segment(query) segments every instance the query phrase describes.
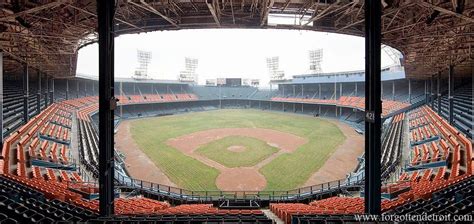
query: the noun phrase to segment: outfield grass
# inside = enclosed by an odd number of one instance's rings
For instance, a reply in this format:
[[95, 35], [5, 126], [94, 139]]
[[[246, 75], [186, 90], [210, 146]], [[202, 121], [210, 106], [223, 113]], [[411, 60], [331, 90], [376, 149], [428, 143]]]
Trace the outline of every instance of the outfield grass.
[[266, 190], [286, 190], [298, 187], [305, 183], [308, 178], [323, 165], [330, 155], [345, 139], [343, 133], [333, 124], [323, 119], [306, 116], [294, 115], [283, 113], [254, 110], [218, 110], [213, 111], [152, 118], [146, 118], [132, 121], [131, 126], [132, 136], [141, 149], [164, 171], [171, 180], [179, 186], [191, 190], [216, 190], [215, 180], [218, 175], [219, 171], [183, 154], [179, 151], [165, 144], [168, 139], [204, 130], [219, 128], [247, 128], [252, 127], [272, 129], [290, 133], [308, 139], [308, 143], [301, 146], [295, 152], [280, 156], [261, 168], [260, 172], [264, 175], [267, 181]]
[[[239, 167], [248, 167], [256, 165], [258, 163], [274, 153], [278, 152], [280, 150], [278, 148], [270, 146], [265, 142], [261, 140], [254, 138], [242, 136], [230, 136], [211, 142], [197, 149], [196, 152], [213, 160], [225, 166], [230, 168]], [[242, 152], [234, 152], [226, 149], [232, 146], [243, 146], [247, 149]]]

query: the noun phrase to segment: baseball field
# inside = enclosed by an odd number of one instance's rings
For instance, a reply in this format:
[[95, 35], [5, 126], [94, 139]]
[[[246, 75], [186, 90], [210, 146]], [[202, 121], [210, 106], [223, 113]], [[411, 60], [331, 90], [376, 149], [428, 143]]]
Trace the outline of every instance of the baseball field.
[[[314, 173], [318, 171], [338, 147], [344, 142], [346, 138], [342, 131], [334, 123], [324, 119], [292, 114], [245, 109], [246, 110], [221, 110], [191, 113], [169, 116], [138, 119], [129, 121], [128, 126], [133, 144], [141, 150], [156, 167], [139, 172], [162, 172], [164, 177], [175, 186], [191, 190], [287, 190], [303, 186]], [[144, 160], [134, 161], [131, 166]]]

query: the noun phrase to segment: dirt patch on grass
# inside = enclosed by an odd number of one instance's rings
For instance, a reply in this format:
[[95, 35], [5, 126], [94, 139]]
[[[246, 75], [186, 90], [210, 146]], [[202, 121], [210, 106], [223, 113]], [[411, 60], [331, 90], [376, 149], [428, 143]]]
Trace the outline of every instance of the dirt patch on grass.
[[170, 139], [165, 143], [187, 154], [191, 154], [195, 150], [201, 146], [216, 140], [229, 136], [243, 136], [255, 138], [267, 142], [269, 145], [277, 147], [287, 152], [293, 152], [301, 145], [307, 143], [307, 139], [288, 133], [278, 131], [269, 129], [257, 128], [222, 128], [218, 129], [213, 129], [196, 132], [186, 135]]
[[346, 137], [346, 140], [340, 145], [338, 147], [320, 169], [312, 175], [305, 184], [305, 186], [310, 186], [337, 180], [345, 178], [347, 174], [354, 170], [358, 163], [357, 157], [359, 157], [364, 151], [364, 136], [359, 134], [355, 132], [354, 128], [342, 122], [331, 120], [327, 120], [338, 126], [338, 127], [343, 133]]
[[164, 173], [161, 169], [157, 167], [153, 161], [140, 149], [133, 139], [130, 130], [130, 121], [125, 120], [119, 125], [117, 134], [115, 136], [115, 148], [117, 149], [125, 155], [125, 164], [129, 173], [133, 178], [176, 187], [176, 184], [171, 181]]
[[228, 147], [227, 150], [234, 152], [243, 152], [247, 150], [248, 149], [244, 146], [235, 145]]
[[[275, 158], [284, 153], [290, 153], [294, 151], [309, 140], [289, 133], [268, 129], [256, 128], [223, 128], [221, 129], [214, 129], [202, 131], [170, 139], [165, 143], [200, 161], [219, 170], [220, 174], [216, 180], [216, 184], [219, 189], [228, 191], [249, 190], [263, 190], [266, 185], [266, 178], [259, 172], [259, 168], [268, 163]], [[279, 148], [279, 152], [274, 154], [252, 167], [245, 167], [229, 168], [204, 156], [198, 154], [193, 151], [206, 144], [229, 136], [243, 136], [255, 138], [264, 141], [271, 146]], [[231, 146], [226, 150], [247, 150], [242, 146]]]

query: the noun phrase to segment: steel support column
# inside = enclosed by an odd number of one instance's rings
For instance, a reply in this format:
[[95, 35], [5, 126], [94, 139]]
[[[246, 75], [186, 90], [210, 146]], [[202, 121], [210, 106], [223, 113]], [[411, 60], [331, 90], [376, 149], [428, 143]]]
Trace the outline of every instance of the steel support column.
[[424, 87], [425, 91], [424, 90], [425, 93], [425, 104], [428, 104], [429, 102], [428, 92], [427, 87], [427, 82], [426, 78], [424, 82], [425, 84], [425, 89]]
[[66, 92], [65, 95], [66, 93], [65, 97], [67, 101], [68, 100], [69, 94], [69, 79], [66, 79]]
[[114, 112], [117, 102], [114, 96], [114, 50], [113, 19], [115, 8], [114, 1], [104, 0], [98, 0], [97, 5], [99, 44], [99, 190], [100, 194], [99, 199], [99, 212], [101, 216], [109, 216], [114, 214], [114, 161], [114, 149], [113, 145], [114, 141], [114, 125], [113, 127]]
[[55, 81], [54, 83], [55, 79], [53, 77], [51, 80], [51, 90], [50, 95], [51, 99], [50, 102], [51, 104], [54, 103], [54, 87]]
[[49, 94], [48, 96], [50, 88], [49, 85], [49, 76], [46, 76], [46, 83], [45, 81], [46, 87], [46, 91], [44, 99], [45, 97], [45, 108], [47, 108], [49, 104]]
[[37, 80], [38, 84], [37, 89], [38, 87], [37, 92], [37, 114], [41, 113], [41, 73], [38, 69], [37, 71]]
[[408, 89], [409, 103], [411, 104], [412, 103], [412, 99], [411, 94], [412, 94], [411, 85], [411, 79], [408, 79]]
[[79, 98], [79, 94], [80, 88], [79, 89], [80, 82], [79, 84], [79, 79], [76, 79], [76, 98]]
[[29, 76], [28, 71], [29, 73], [28, 65], [26, 64], [24, 64], [23, 83], [23, 119], [24, 123], [27, 123], [29, 119], [28, 107], [29, 89]]
[[454, 66], [452, 65], [449, 66], [448, 76], [448, 80], [449, 84], [448, 85], [449, 91], [448, 95], [449, 105], [449, 115], [448, 119], [450, 124], [453, 125], [454, 123], [454, 98], [453, 94], [454, 92]]
[[0, 51], [0, 139], [1, 139], [0, 143], [0, 147], [4, 148], [3, 147], [3, 122], [3, 104], [4, 100], [3, 89], [3, 52]]
[[383, 99], [384, 95], [384, 89], [383, 82], [381, 82], [381, 96]]
[[381, 114], [382, 110], [381, 93], [381, 5], [381, 1], [375, 0], [365, 0], [365, 114], [365, 196], [365, 212], [369, 214], [379, 215], [381, 212], [381, 164]]
[[393, 81], [392, 84], [392, 100], [395, 100], [395, 81]]
[[319, 98], [320, 100], [321, 98], [321, 85], [319, 82], [318, 86]]
[[441, 72], [438, 72], [437, 79], [437, 103], [438, 115], [442, 116], [442, 113], [441, 108], [442, 110], [441, 103], [441, 94], [440, 90], [441, 84]]
[[434, 75], [431, 76], [430, 89], [430, 98], [431, 108], [434, 112], [435, 111], [434, 104]]
[[358, 94], [358, 86], [356, 81], [355, 86], [355, 96], [359, 95]]
[[[339, 93], [340, 96], [338, 97], [342, 97], [343, 93], [343, 86], [341, 81], [340, 86], [340, 95]], [[339, 115], [342, 115], [342, 107], [339, 107]]]
[[270, 100], [273, 96], [272, 95], [272, 85], [271, 80], [269, 84], [270, 86], [270, 95], [269, 93], [270, 96]]

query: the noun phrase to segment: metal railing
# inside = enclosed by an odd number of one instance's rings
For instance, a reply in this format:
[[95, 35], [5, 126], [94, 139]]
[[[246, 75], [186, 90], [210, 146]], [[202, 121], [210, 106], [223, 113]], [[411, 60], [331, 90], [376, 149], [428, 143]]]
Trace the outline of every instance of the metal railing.
[[294, 201], [312, 197], [318, 194], [323, 194], [332, 191], [350, 187], [357, 187], [363, 184], [363, 177], [357, 177], [355, 180], [350, 178], [333, 181], [317, 185], [303, 187], [285, 191], [279, 190], [273, 191], [269, 190], [265, 191], [218, 191], [220, 190], [202, 191], [188, 190], [181, 188], [134, 179], [117, 172], [116, 171], [115, 177], [121, 188], [129, 188], [135, 190], [139, 190], [143, 192], [160, 195], [182, 200], [200, 202], [208, 202], [226, 199], [252, 200], [256, 199], [260, 200], [279, 201]]

